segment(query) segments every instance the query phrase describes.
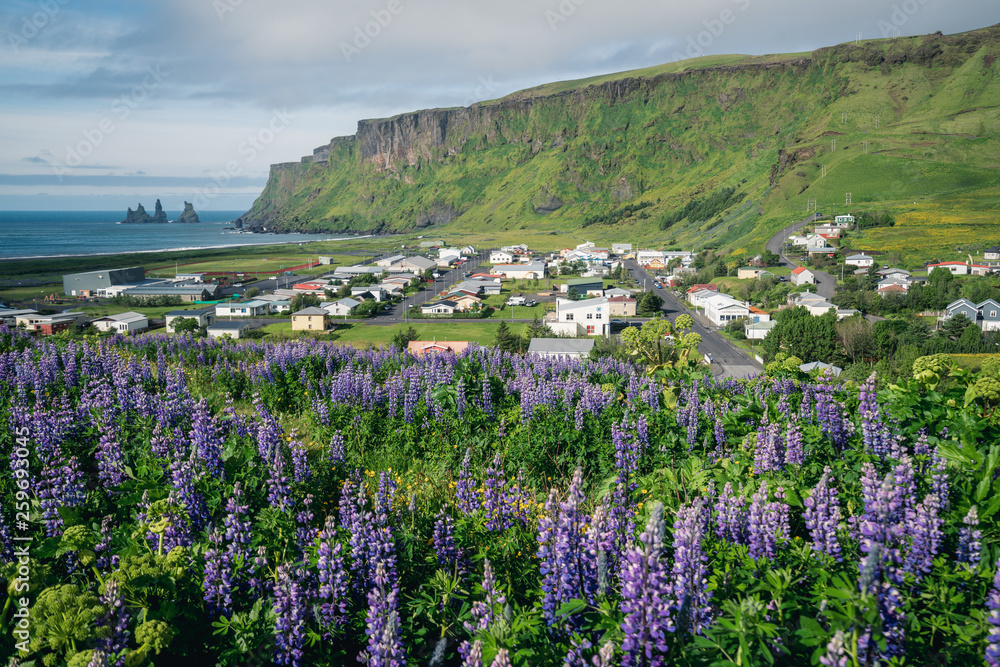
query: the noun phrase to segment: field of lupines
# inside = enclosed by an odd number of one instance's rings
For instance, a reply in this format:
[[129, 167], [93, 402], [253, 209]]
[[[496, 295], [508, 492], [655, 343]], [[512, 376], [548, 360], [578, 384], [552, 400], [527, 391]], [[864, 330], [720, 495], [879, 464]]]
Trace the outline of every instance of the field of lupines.
[[1000, 578], [997, 574], [1000, 453], [995, 368], [973, 375], [946, 368], [942, 358], [923, 358], [910, 385], [877, 390], [874, 381], [848, 388], [826, 379], [687, 380], [627, 362], [532, 360], [478, 347], [459, 355], [417, 359], [397, 351], [367, 351], [310, 341], [269, 344], [146, 335], [57, 344], [0, 327], [0, 449], [11, 473], [0, 476], [0, 574], [5, 588], [0, 654], [22, 665], [592, 665], [975, 665], [1000, 661]]

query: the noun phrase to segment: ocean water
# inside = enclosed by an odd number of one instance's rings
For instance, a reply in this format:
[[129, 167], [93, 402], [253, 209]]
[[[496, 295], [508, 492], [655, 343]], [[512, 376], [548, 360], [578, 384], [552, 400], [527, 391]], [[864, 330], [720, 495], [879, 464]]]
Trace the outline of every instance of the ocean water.
[[[226, 230], [243, 211], [207, 211], [198, 213], [201, 224], [171, 224], [125, 225], [116, 223], [125, 217], [122, 211], [82, 211], [78, 212], [0, 211], [0, 258], [33, 258], [208, 248], [247, 245], [259, 245], [353, 238], [345, 235], [317, 234], [250, 234]], [[180, 211], [167, 211], [168, 220], [179, 218]]]

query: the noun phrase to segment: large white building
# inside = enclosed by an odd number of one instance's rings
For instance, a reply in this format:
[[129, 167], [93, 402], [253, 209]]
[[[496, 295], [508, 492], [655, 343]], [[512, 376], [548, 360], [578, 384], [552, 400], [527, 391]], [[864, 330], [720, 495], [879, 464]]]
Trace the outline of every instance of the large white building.
[[704, 300], [705, 316], [709, 319], [717, 326], [723, 326], [732, 321], [744, 318], [748, 318], [750, 314], [750, 309], [748, 305], [726, 294], [716, 294]]
[[526, 264], [498, 264], [493, 267], [494, 272], [501, 275], [508, 280], [537, 279], [545, 278], [545, 264], [542, 262], [534, 262]]
[[98, 330], [106, 332], [113, 331], [124, 333], [143, 330], [148, 328], [149, 324], [148, 319], [144, 314], [132, 311], [122, 313], [103, 317], [92, 321], [92, 323]]
[[550, 325], [556, 333], [565, 333], [571, 335], [599, 335], [606, 336], [609, 330], [610, 318], [610, 308], [608, 298], [597, 298], [580, 300], [556, 299], [556, 326]]

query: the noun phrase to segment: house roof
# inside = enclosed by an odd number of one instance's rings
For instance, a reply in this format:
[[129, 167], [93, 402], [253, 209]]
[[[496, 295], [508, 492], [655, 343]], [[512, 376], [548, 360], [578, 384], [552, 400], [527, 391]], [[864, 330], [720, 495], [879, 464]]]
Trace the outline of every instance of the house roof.
[[628, 303], [630, 302], [635, 303], [636, 299], [626, 296], [613, 296], [608, 298], [609, 303]]
[[927, 267], [950, 266], [965, 266], [967, 262], [961, 261], [945, 261], [947, 262], [942, 262], [934, 264], [928, 264]]
[[907, 288], [901, 285], [894, 283], [877, 288], [879, 292], [908, 292]]
[[769, 330], [778, 324], [778, 322], [774, 320], [767, 320], [769, 321], [749, 322], [746, 324], [745, 329], [750, 330]]
[[805, 267], [800, 266], [793, 270], [792, 273], [794, 275], [799, 275], [809, 270]]
[[308, 307], [296, 312], [292, 314], [292, 317], [301, 316], [326, 316], [330, 314], [327, 311], [321, 308], [317, 307]]
[[214, 312], [216, 306], [209, 306], [201, 309], [183, 310], [179, 310], [171, 311], [166, 314], [167, 317], [171, 317], [175, 316], [180, 317], [199, 317], [202, 315]]
[[218, 321], [210, 326], [207, 330], [239, 331], [249, 326], [249, 323], [244, 321], [230, 321], [226, 320], [224, 321]]
[[718, 284], [695, 284], [687, 290], [688, 293], [692, 293], [700, 289], [718, 292]]
[[354, 299], [348, 297], [344, 297], [334, 302], [333, 303], [342, 305], [349, 308], [352, 308], [360, 304], [361, 302]]
[[756, 314], [767, 314], [767, 312], [759, 308], [750, 305], [749, 309], [751, 313]]
[[576, 355], [586, 355], [590, 353], [594, 346], [595, 340], [590, 338], [578, 339], [556, 338], [532, 338], [529, 344], [527, 354], [538, 353]]
[[873, 259], [873, 257], [862, 253], [858, 254], [852, 255], [846, 258], [847, 260], [868, 259]]
[[127, 312], [106, 316], [98, 319], [103, 320], [122, 322], [135, 321], [141, 319], [147, 319], [144, 314], [133, 311], [127, 311]]
[[456, 354], [460, 353], [470, 346], [470, 341], [409, 341], [407, 350], [417, 356], [421, 356], [429, 351], [431, 353], [452, 352]]
[[421, 308], [428, 308], [438, 306], [443, 306], [450, 307], [454, 308], [458, 306], [457, 302], [447, 299], [442, 299], [440, 300], [423, 304]]
[[816, 370], [830, 370], [835, 375], [839, 375], [842, 369], [833, 365], [818, 361], [806, 363], [800, 365], [799, 369], [806, 373]]

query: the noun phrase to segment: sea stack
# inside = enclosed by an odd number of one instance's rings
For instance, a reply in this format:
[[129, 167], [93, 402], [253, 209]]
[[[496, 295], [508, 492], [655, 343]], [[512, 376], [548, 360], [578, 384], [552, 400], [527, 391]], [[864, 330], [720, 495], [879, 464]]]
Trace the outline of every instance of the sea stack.
[[137, 208], [133, 213], [132, 208], [128, 208], [125, 220], [121, 224], [162, 224], [168, 222], [165, 212], [163, 210], [161, 202], [157, 199], [155, 205], [155, 211], [153, 216], [150, 216], [145, 210], [140, 202]]
[[199, 223], [200, 221], [196, 212], [194, 211], [192, 203], [188, 202], [184, 202], [184, 210], [179, 218], [176, 222], [183, 223]]

